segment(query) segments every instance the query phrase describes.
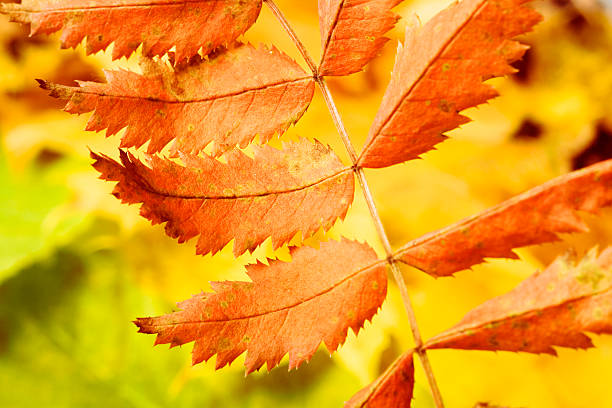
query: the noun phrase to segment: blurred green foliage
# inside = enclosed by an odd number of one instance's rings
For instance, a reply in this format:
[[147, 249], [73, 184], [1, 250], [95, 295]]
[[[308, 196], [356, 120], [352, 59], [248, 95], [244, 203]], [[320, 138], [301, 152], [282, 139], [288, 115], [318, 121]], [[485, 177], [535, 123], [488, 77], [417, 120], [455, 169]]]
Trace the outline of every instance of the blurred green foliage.
[[47, 171], [42, 171], [41, 165], [33, 165], [21, 174], [16, 174], [12, 172], [6, 160], [6, 154], [0, 149], [0, 181], [5, 197], [0, 203], [0, 282], [37, 258], [43, 258], [53, 253], [58, 245], [71, 239], [71, 235], [84, 220], [84, 214], [59, 214], [55, 210], [70, 198], [70, 190], [62, 182], [68, 169], [57, 166]]

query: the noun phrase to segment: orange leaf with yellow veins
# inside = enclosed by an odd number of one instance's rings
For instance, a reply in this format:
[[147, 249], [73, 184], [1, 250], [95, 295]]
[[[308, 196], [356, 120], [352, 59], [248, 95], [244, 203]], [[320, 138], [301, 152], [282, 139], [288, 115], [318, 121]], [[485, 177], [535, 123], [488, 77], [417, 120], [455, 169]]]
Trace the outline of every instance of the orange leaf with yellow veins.
[[345, 403], [345, 408], [410, 408], [413, 396], [414, 382], [413, 350], [401, 356], [376, 380], [353, 396], [349, 401]]
[[560, 257], [543, 272], [534, 274], [509, 293], [490, 300], [468, 313], [455, 327], [435, 337], [426, 343], [425, 348], [443, 348], [522, 352], [556, 354], [554, 346], [585, 349], [593, 346], [592, 341], [584, 332], [599, 334], [612, 334], [612, 246], [597, 256], [596, 250], [592, 251], [576, 265], [566, 257]]
[[63, 48], [74, 48], [86, 37], [86, 53], [91, 54], [105, 49], [114, 42], [113, 59], [130, 56], [142, 43], [144, 54], [148, 56], [162, 55], [168, 52], [172, 47], [176, 47], [176, 60], [179, 61], [197, 54], [201, 48], [205, 55], [220, 46], [230, 44], [254, 24], [262, 7], [262, 0], [22, 0], [22, 4], [0, 4], [0, 13], [7, 14], [14, 21], [31, 24], [31, 35], [42, 33], [47, 34], [62, 30], [61, 43]]
[[323, 53], [319, 71], [321, 76], [346, 75], [361, 71], [372, 59], [376, 57], [388, 39], [383, 35], [393, 28], [399, 17], [390, 10], [403, 0], [319, 0], [319, 15]]
[[276, 133], [281, 134], [300, 119], [310, 104], [314, 91], [314, 80], [288, 56], [274, 48], [270, 49], [264, 46], [256, 48], [248, 44], [238, 44], [233, 48], [220, 53], [207, 60], [196, 62], [180, 68], [173, 68], [163, 62], [148, 60], [143, 61], [144, 75], [123, 70], [105, 72], [107, 83], [81, 82], [79, 87], [68, 87], [40, 81], [43, 88], [51, 90], [51, 96], [69, 100], [64, 110], [78, 114], [94, 111], [86, 130], [97, 131], [107, 129], [108, 136], [128, 127], [122, 138], [122, 147], [139, 147], [149, 141], [148, 154], [157, 153], [173, 140], [172, 150], [196, 154], [214, 141], [213, 155], [217, 156], [237, 145], [245, 147], [258, 135], [261, 142], [265, 143]]
[[343, 343], [350, 327], [356, 334], [366, 321], [372, 318], [385, 299], [387, 286], [385, 264], [377, 261], [376, 253], [368, 246], [350, 240], [323, 242], [318, 250], [310, 247], [291, 248], [292, 262], [272, 261], [267, 265], [260, 263], [246, 267], [252, 282], [212, 282], [213, 293], [203, 293], [178, 305], [181, 311], [159, 317], [138, 319], [135, 323], [143, 333], [157, 334], [156, 344], [170, 343], [172, 347], [195, 341], [192, 360], [194, 365], [217, 355], [216, 365], [217, 369], [229, 364], [246, 351], [245, 367], [248, 374], [267, 364], [268, 370], [278, 365], [284, 355], [289, 354], [289, 369], [296, 368], [313, 356], [322, 341], [332, 353]]
[[270, 236], [275, 248], [281, 247], [300, 231], [305, 239], [321, 228], [328, 230], [338, 218], [344, 218], [354, 196], [354, 177], [350, 168], [345, 168], [333, 152], [319, 142], [311, 143], [303, 138], [298, 142], [286, 143], [282, 151], [266, 146], [256, 148], [253, 159], [236, 149], [225, 155], [226, 164], [208, 156], [180, 155], [186, 167], [169, 160], [154, 156], [147, 157], [150, 168], [129, 154], [121, 150], [121, 164], [105, 156], [93, 154], [94, 166], [105, 180], [119, 182], [112, 193], [123, 202], [131, 204], [142, 203], [140, 214], [154, 224], [167, 223], [165, 229], [167, 234], [182, 243], [197, 236], [197, 254], [216, 253], [234, 239], [234, 254], [238, 256], [255, 248]]
[[587, 228], [576, 211], [595, 213], [601, 208], [612, 204], [612, 159], [557, 178], [513, 198], [497, 206], [438, 231], [428, 234], [409, 243], [396, 253], [395, 258], [436, 277], [447, 276], [480, 263], [486, 258], [518, 258], [512, 250], [519, 247], [557, 241], [559, 233], [585, 232]]
[[530, 30], [542, 18], [538, 13], [523, 5], [529, 0], [464, 0], [452, 5], [437, 15], [422, 28], [407, 31], [405, 43], [399, 46], [392, 77], [359, 160], [359, 166], [371, 168], [385, 167], [417, 158], [445, 139], [444, 133], [466, 123], [470, 120], [458, 112], [483, 103], [496, 96], [497, 92], [482, 81], [516, 72], [509, 63], [521, 58], [527, 47], [511, 39]]

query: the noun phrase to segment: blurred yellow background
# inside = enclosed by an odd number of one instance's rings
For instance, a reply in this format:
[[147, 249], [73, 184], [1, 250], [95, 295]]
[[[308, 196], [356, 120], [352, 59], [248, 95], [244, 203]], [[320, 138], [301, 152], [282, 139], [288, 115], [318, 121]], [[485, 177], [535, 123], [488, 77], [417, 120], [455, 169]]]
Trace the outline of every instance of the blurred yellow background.
[[[83, 49], [59, 51], [58, 36], [28, 38], [26, 29], [0, 15], [0, 407], [319, 407], [336, 407], [379, 375], [394, 358], [413, 344], [397, 289], [392, 284], [383, 310], [356, 336], [351, 333], [344, 347], [330, 358], [323, 346], [310, 363], [289, 374], [285, 366], [244, 378], [241, 356], [230, 368], [214, 372], [214, 361], [191, 368], [190, 345], [168, 351], [165, 346], [153, 347], [153, 337], [138, 334], [131, 322], [135, 317], [163, 314], [175, 309], [174, 303], [209, 288], [209, 280], [246, 280], [243, 265], [261, 258], [287, 255], [286, 249], [273, 252], [268, 242], [253, 254], [233, 259], [230, 246], [216, 256], [196, 257], [193, 243], [179, 245], [139, 216], [137, 206], [123, 206], [109, 194], [113, 185], [100, 181], [90, 165], [88, 148], [116, 157], [120, 137], [83, 132], [88, 116], [76, 117], [60, 111], [62, 104], [36, 87], [35, 77], [70, 85], [74, 79], [101, 80], [101, 68], [126, 67], [138, 71], [137, 58], [112, 62], [108, 52], [85, 58]], [[520, 65], [522, 72], [513, 78], [494, 81], [503, 96], [467, 114], [476, 121], [451, 134], [451, 139], [421, 160], [367, 173], [386, 227], [395, 246], [495, 204], [551, 178], [602, 159], [612, 157], [612, 26], [604, 8], [596, 7], [596, 1], [539, 1], [534, 2], [547, 18], [526, 40], [532, 47]], [[587, 351], [560, 350], [560, 358], [506, 353], [454, 351], [431, 351], [432, 364], [448, 407], [470, 407], [480, 400], [513, 407], [612, 407], [612, 337], [595, 337], [596, 349]], [[605, 210], [600, 217], [586, 216], [592, 232], [567, 237], [563, 243], [520, 250], [521, 261], [492, 261], [451, 278], [435, 280], [413, 269], [404, 270], [423, 335], [429, 337], [456, 323], [467, 311], [489, 298], [507, 292], [527, 276], [573, 246], [580, 255], [593, 245], [607, 246], [612, 240], [612, 210]], [[354, 144], [363, 144], [389, 78], [396, 43], [415, 12], [425, 21], [448, 4], [449, 0], [407, 0], [396, 10], [403, 16], [382, 56], [362, 73], [329, 81]], [[330, 144], [348, 164], [347, 155], [319, 94], [305, 116], [283, 139], [316, 138]], [[359, 191], [348, 217], [326, 234], [319, 233], [312, 241], [345, 236], [367, 242], [382, 253], [366, 206]], [[314, 56], [320, 51], [316, 1], [280, 0], [276, 1]], [[257, 24], [245, 35], [246, 41], [272, 43], [304, 64], [291, 42], [265, 7]], [[414, 407], [433, 406], [418, 362]]]

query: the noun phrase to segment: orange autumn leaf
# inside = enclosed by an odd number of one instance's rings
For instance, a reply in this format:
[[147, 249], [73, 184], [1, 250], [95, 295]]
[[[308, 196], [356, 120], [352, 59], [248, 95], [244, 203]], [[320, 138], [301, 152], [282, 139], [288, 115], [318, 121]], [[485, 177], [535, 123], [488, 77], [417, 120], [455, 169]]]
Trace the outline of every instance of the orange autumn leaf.
[[323, 76], [342, 75], [347, 75], [361, 71], [372, 59], [376, 57], [388, 39], [383, 35], [394, 27], [399, 17], [390, 10], [403, 0], [319, 0], [318, 4], [323, 54], [318, 73]]
[[417, 158], [445, 139], [444, 133], [466, 123], [470, 120], [458, 112], [483, 103], [496, 96], [497, 92], [482, 81], [516, 72], [508, 63], [520, 59], [527, 47], [511, 39], [528, 31], [540, 20], [540, 14], [523, 5], [529, 0], [464, 0], [452, 5], [437, 15], [422, 28], [407, 31], [405, 43], [399, 46], [392, 77], [359, 160], [359, 166], [371, 168], [385, 167]]
[[519, 247], [557, 241], [559, 233], [583, 232], [589, 230], [576, 212], [580, 211], [596, 213], [598, 209], [612, 204], [612, 159], [557, 178], [513, 198], [495, 207], [443, 229], [428, 234], [409, 243], [398, 251], [395, 256], [398, 260], [417, 268], [435, 277], [446, 276], [480, 263], [486, 258], [518, 258], [512, 250]]
[[414, 382], [414, 374], [413, 351], [409, 351], [400, 357], [392, 364], [387, 369], [379, 378], [353, 396], [349, 401], [345, 403], [345, 408], [410, 408], [413, 396]]
[[314, 80], [304, 72], [301, 67], [282, 52], [262, 46], [256, 48], [248, 44], [238, 44], [233, 48], [220, 53], [207, 60], [192, 63], [185, 67], [173, 68], [161, 61], [144, 60], [144, 75], [128, 71], [105, 71], [107, 83], [81, 82], [79, 87], [68, 87], [40, 81], [43, 88], [51, 90], [51, 95], [69, 100], [64, 110], [78, 114], [94, 111], [86, 130], [97, 131], [107, 129], [107, 135], [112, 135], [127, 127], [122, 139], [121, 147], [139, 147], [148, 142], [148, 154], [157, 153], [174, 139], [172, 150], [196, 154], [214, 141], [213, 155], [218, 155], [238, 145], [245, 148], [258, 134], [262, 143], [266, 142], [276, 133], [281, 134], [291, 125], [299, 120], [309, 105], [314, 93]]
[[593, 346], [592, 341], [584, 332], [599, 334], [612, 334], [612, 246], [597, 256], [596, 250], [591, 251], [577, 265], [566, 257], [560, 257], [545, 270], [530, 277], [509, 293], [490, 300], [470, 312], [453, 328], [433, 338], [426, 343], [425, 348], [441, 348], [518, 351], [522, 352], [556, 354], [554, 346], [585, 349]]
[[225, 154], [226, 164], [208, 156], [180, 155], [186, 167], [169, 160], [154, 156], [147, 157], [150, 168], [129, 154], [121, 150], [121, 164], [103, 155], [91, 154], [95, 161], [94, 166], [105, 180], [119, 182], [112, 193], [123, 202], [131, 204], [142, 203], [140, 214], [155, 224], [166, 223], [165, 232], [182, 243], [197, 236], [197, 254], [216, 253], [234, 239], [234, 254], [238, 256], [255, 248], [270, 236], [275, 249], [285, 244], [301, 230], [303, 237], [308, 237], [321, 228], [328, 230], [338, 218], [344, 218], [353, 199], [354, 189], [354, 177], [350, 168], [345, 168], [333, 152], [319, 142], [311, 143], [303, 138], [298, 142], [286, 143], [282, 151], [266, 146], [255, 148], [254, 159], [237, 150]]
[[170, 343], [172, 347], [195, 341], [193, 352], [193, 365], [205, 361], [217, 354], [216, 369], [229, 364], [246, 351], [245, 367], [248, 374], [267, 364], [268, 370], [278, 365], [284, 355], [289, 354], [289, 369], [296, 368], [313, 356], [322, 341], [331, 353], [343, 343], [350, 327], [356, 334], [366, 321], [372, 318], [384, 301], [386, 294], [386, 268], [369, 246], [350, 240], [323, 242], [318, 250], [309, 247], [291, 248], [292, 262], [272, 261], [267, 265], [260, 263], [246, 267], [252, 282], [212, 282], [214, 293], [203, 293], [178, 305], [181, 311], [159, 317], [138, 319], [135, 323], [143, 333], [157, 334], [156, 344]]
[[142, 43], [144, 54], [148, 56], [162, 55], [168, 52], [172, 47], [176, 47], [176, 61], [194, 56], [201, 48], [205, 55], [220, 46], [230, 44], [248, 29], [257, 20], [263, 0], [64, 0], [22, 0], [22, 4], [0, 4], [0, 13], [8, 14], [13, 21], [31, 24], [31, 35], [40, 34], [48, 34], [62, 30], [61, 42], [62, 48], [75, 48], [86, 37], [86, 53], [91, 54], [105, 49], [114, 42], [113, 59], [130, 56]]

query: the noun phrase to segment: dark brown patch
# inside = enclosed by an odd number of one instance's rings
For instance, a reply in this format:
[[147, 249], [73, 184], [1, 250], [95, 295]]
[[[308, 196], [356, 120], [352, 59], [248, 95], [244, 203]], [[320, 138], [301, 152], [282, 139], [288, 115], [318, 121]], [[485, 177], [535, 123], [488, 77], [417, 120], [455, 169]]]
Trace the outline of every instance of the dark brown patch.
[[612, 158], [612, 128], [601, 121], [597, 126], [594, 139], [584, 150], [572, 158], [572, 169], [577, 170], [608, 159]]
[[512, 79], [520, 84], [525, 85], [531, 82], [532, 78], [533, 79], [536, 66], [536, 60], [534, 46], [530, 44], [530, 47], [525, 53], [522, 58], [518, 60], [511, 64], [518, 72], [511, 76]]
[[541, 124], [530, 118], [525, 118], [519, 127], [512, 136], [514, 140], [527, 141], [536, 140], [541, 138], [543, 133], [543, 128]]

